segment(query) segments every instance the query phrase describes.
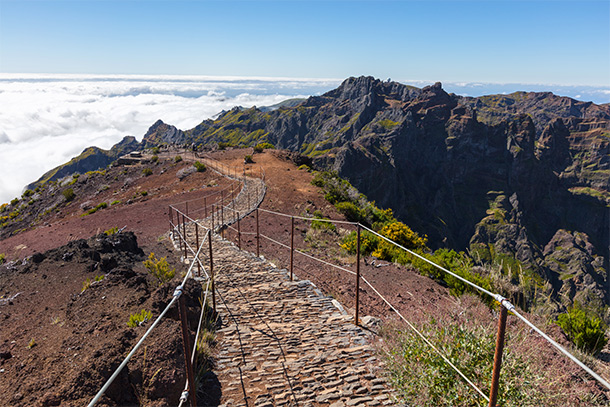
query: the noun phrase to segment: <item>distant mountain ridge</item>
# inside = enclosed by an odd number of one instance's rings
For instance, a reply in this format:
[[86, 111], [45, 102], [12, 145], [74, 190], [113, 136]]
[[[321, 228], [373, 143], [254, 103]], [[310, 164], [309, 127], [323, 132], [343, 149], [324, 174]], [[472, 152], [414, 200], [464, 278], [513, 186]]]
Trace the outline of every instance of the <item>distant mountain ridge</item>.
[[[142, 143], [149, 146], [166, 142], [213, 147], [221, 143], [238, 146], [265, 142], [309, 156], [318, 168], [334, 170], [383, 207], [391, 207], [400, 219], [422, 233], [428, 234], [433, 245], [467, 249], [484, 257], [492, 257], [502, 253], [513, 256], [523, 264], [534, 268], [558, 290], [586, 302], [608, 302], [607, 258], [610, 191], [610, 105], [598, 105], [548, 93], [517, 93], [474, 98], [445, 93], [440, 83], [420, 89], [394, 82], [385, 82], [369, 77], [347, 78], [338, 88], [323, 95], [311, 97], [296, 106], [267, 111], [256, 109], [233, 109], [178, 135], [177, 130], [149, 131]], [[577, 265], [567, 260], [576, 257], [581, 260]], [[575, 252], [566, 257], [558, 251]], [[560, 239], [567, 247], [556, 244]]]
[[610, 302], [607, 253], [610, 198], [610, 104], [598, 105], [548, 93], [517, 92], [507, 95], [493, 95], [474, 98], [448, 94], [439, 83], [421, 88], [365, 77], [347, 78], [339, 87], [327, 93], [273, 109], [235, 108], [185, 131], [158, 120], [143, 137], [141, 147], [150, 147], [163, 144], [195, 145], [204, 148], [218, 148], [220, 143], [237, 147], [266, 142], [310, 157], [317, 168], [336, 171], [380, 206], [392, 208], [397, 217], [421, 233], [427, 234], [432, 245], [468, 250], [475, 256], [486, 259], [515, 258], [520, 266], [533, 269], [565, 297], [599, 305]]

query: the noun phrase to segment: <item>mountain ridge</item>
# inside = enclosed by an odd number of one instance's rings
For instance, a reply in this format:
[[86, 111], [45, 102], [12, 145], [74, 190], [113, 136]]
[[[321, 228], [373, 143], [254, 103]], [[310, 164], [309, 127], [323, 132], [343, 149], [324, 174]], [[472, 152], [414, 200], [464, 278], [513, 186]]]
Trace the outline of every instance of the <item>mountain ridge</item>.
[[[500, 255], [515, 258], [519, 267], [531, 268], [550, 282], [556, 290], [584, 302], [608, 303], [608, 256], [602, 254], [608, 246], [608, 211], [610, 200], [610, 105], [598, 105], [544, 92], [521, 92], [472, 98], [446, 93], [440, 82], [422, 89], [368, 77], [353, 77], [345, 80], [339, 87], [320, 96], [312, 96], [292, 106], [280, 106], [274, 110], [234, 108], [185, 131], [158, 120], [146, 133], [140, 145], [145, 148], [166, 144], [192, 146], [203, 149], [230, 146], [246, 146], [264, 142], [310, 157], [316, 168], [335, 171], [382, 207], [391, 207], [397, 217], [421, 233], [427, 234], [434, 247], [446, 246], [469, 251], [484, 259], [503, 259]], [[572, 256], [561, 254], [563, 249], [574, 252]], [[568, 248], [554, 243], [558, 241], [567, 242]], [[576, 265], [569, 261], [574, 257], [581, 259]]]

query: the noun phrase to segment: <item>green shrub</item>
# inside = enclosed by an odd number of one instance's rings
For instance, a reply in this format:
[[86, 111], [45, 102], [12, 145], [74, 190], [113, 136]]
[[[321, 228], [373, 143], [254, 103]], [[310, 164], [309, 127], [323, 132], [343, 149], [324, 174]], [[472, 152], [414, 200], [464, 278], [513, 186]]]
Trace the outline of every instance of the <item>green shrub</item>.
[[68, 202], [72, 201], [75, 197], [75, 194], [72, 188], [65, 189], [67, 190], [62, 191], [62, 194], [67, 202]]
[[153, 171], [149, 168], [145, 168], [142, 170], [142, 174], [147, 177], [148, 176], [152, 175], [153, 173]]
[[[417, 251], [427, 251], [427, 236], [421, 237], [407, 226], [404, 223], [396, 221], [384, 226], [379, 233], [385, 237], [410, 250]], [[376, 249], [373, 253], [374, 256], [384, 260], [395, 261], [403, 250], [394, 245], [384, 240], [382, 240], [378, 245]]]
[[93, 208], [89, 209], [83, 216], [85, 215], [89, 215], [94, 213], [101, 209], [104, 209], [108, 207], [108, 205], [106, 202], [102, 202]]
[[156, 155], [154, 155], [151, 157], [151, 161], [154, 163], [157, 163], [159, 159], [160, 158]]
[[160, 150], [160, 148], [156, 146], [152, 148], [152, 153], [155, 155], [159, 154]]
[[32, 190], [28, 189], [26, 189], [23, 194], [22, 197], [29, 197], [33, 195], [35, 193]]
[[117, 227], [113, 227], [108, 230], [104, 231], [104, 233], [106, 236], [110, 236], [115, 234], [118, 233], [118, 229]]
[[[377, 236], [370, 232], [365, 230], [361, 231], [360, 244], [360, 249], [361, 255], [366, 256], [370, 255], [374, 251], [375, 251], [378, 245], [380, 240]], [[340, 246], [344, 249], [351, 254], [355, 254], [357, 250], [357, 232], [352, 232], [344, 238]]]
[[175, 268], [170, 269], [169, 265], [165, 257], [158, 259], [156, 258], [154, 253], [152, 251], [148, 258], [144, 263], [144, 265], [148, 270], [148, 272], [156, 278], [160, 284], [170, 281], [175, 275]]
[[148, 321], [152, 319], [153, 315], [152, 316], [152, 312], [142, 309], [139, 313], [131, 314], [127, 323], [128, 327], [130, 327], [134, 328], [142, 325]]
[[[322, 230], [334, 232], [336, 231], [336, 227], [333, 223], [325, 221], [320, 221], [323, 220], [328, 220], [328, 218], [324, 217], [321, 211], [317, 210], [313, 213], [314, 217], [314, 221], [313, 219], [311, 223], [311, 228], [317, 230]], [[316, 219], [320, 219], [321, 220], [316, 220]]]
[[607, 327], [603, 320], [589, 311], [584, 309], [577, 301], [567, 312], [559, 315], [557, 322], [573, 343], [579, 348], [594, 354], [598, 353], [605, 345], [607, 341], [605, 334]]
[[140, 195], [144, 197], [148, 195], [148, 192], [146, 191], [142, 191], [141, 190]]
[[335, 203], [335, 206], [338, 211], [345, 216], [348, 221], [355, 222], [368, 223], [360, 208], [351, 202], [344, 201]]
[[183, 160], [181, 156], [180, 155], [176, 155], [178, 156], [175, 156], [174, 161], [176, 163], [178, 163], [182, 161]]
[[19, 198], [13, 198], [15, 199], [11, 200], [10, 204], [12, 205], [10, 206], [16, 206], [19, 202]]
[[206, 169], [207, 168], [206, 165], [198, 161], [194, 161], [196, 162], [193, 164], [197, 171], [198, 172], [204, 172]]
[[252, 157], [252, 155], [245, 155], [244, 159], [244, 163], [248, 164], [249, 163], [254, 163], [254, 161]]
[[121, 203], [121, 202], [120, 200], [116, 200], [112, 202], [111, 205], [113, 206]]
[[93, 282], [97, 282], [102, 281], [105, 277], [104, 275], [100, 275], [94, 277], [93, 281], [88, 278], [86, 278], [85, 283], [84, 281], [83, 286], [81, 292], [82, 293], [89, 288]]
[[254, 153], [262, 153], [264, 149], [274, 149], [275, 147], [273, 144], [266, 142], [262, 143], [260, 143], [254, 146], [253, 149]]
[[6, 259], [6, 255], [4, 253], [0, 253], [0, 265], [4, 263]]

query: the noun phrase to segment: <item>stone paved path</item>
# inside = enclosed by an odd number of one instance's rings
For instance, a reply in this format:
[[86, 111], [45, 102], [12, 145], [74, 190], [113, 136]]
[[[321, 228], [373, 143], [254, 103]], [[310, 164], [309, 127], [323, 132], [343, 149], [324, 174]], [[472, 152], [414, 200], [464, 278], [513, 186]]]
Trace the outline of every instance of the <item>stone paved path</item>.
[[217, 308], [225, 325], [217, 332], [220, 345], [216, 373], [222, 385], [222, 405], [228, 406], [378, 406], [393, 405], [392, 393], [380, 373], [380, 362], [370, 344], [373, 334], [353, 324], [353, 317], [346, 314], [333, 303], [332, 298], [326, 297], [308, 280], [289, 282], [288, 273], [253, 255], [239, 250], [231, 243], [215, 238], [215, 267], [217, 278]]
[[[217, 335], [219, 352], [215, 372], [221, 385], [222, 393], [221, 406], [251, 406], [262, 407], [285, 406], [392, 406], [394, 394], [382, 377], [380, 363], [371, 345], [373, 334], [353, 324], [353, 317], [346, 314], [339, 303], [323, 294], [309, 281], [290, 281], [286, 270], [279, 270], [268, 262], [250, 253], [239, 250], [233, 244], [214, 234], [213, 241], [214, 266], [216, 278], [217, 308], [223, 324]], [[250, 180], [236, 199], [235, 206], [244, 214], [258, 205], [264, 194], [264, 185], [261, 180]], [[194, 229], [192, 225], [186, 229], [190, 241], [194, 241]], [[203, 219], [199, 223], [209, 227], [210, 219]]]

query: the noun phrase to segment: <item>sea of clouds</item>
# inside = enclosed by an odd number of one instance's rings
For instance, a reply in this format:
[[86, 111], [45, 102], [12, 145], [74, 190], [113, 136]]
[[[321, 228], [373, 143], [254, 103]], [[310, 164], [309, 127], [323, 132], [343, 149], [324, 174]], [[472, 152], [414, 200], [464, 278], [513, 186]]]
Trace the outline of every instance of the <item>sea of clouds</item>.
[[[341, 79], [247, 78], [231, 77], [114, 75], [0, 74], [0, 181], [0, 204], [21, 195], [25, 186], [39, 178], [45, 172], [79, 154], [90, 145], [108, 149], [128, 134], [140, 139], [158, 118], [183, 130], [192, 128], [201, 122], [235, 106], [270, 106], [286, 99], [320, 94], [339, 86]], [[544, 85], [445, 83], [444, 88], [449, 92], [473, 96], [496, 93], [509, 93], [516, 90], [553, 91], [558, 94], [603, 103], [610, 102], [610, 88], [601, 89], [592, 87], [551, 87]], [[400, 81], [420, 87], [431, 83], [422, 81]]]
[[128, 134], [140, 140], [152, 124], [159, 119], [185, 130], [192, 128], [201, 122], [235, 106], [270, 106], [289, 98], [309, 96], [322, 93], [339, 85], [340, 80], [309, 79], [164, 76], [125, 76], [0, 74], [0, 195], [0, 202], [7, 202], [22, 193], [25, 186], [39, 178], [45, 172], [69, 160], [91, 145], [108, 149]]

